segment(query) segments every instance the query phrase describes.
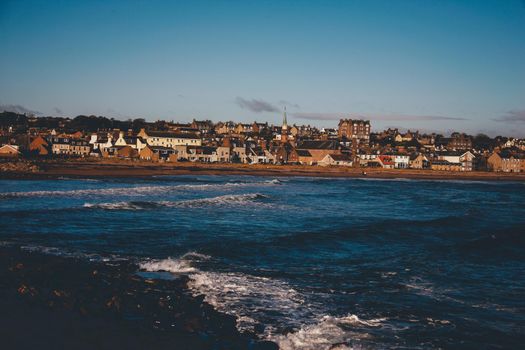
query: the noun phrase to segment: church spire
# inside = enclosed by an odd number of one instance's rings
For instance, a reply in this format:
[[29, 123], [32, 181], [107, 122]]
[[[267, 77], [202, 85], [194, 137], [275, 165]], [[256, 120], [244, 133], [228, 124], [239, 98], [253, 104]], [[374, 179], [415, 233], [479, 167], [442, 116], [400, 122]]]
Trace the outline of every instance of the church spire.
[[282, 143], [286, 143], [288, 140], [288, 129], [287, 120], [286, 105], [284, 108], [283, 122], [281, 130], [281, 141]]
[[287, 124], [287, 116], [286, 107], [285, 105], [284, 110], [283, 122], [282, 127], [285, 129], [287, 129], [288, 125]]

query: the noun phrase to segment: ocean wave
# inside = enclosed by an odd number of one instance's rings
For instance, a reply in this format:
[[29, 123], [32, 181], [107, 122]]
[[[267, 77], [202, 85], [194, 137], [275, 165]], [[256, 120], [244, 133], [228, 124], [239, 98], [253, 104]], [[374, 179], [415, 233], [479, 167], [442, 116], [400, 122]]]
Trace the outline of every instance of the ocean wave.
[[167, 259], [147, 261], [139, 264], [140, 269], [150, 272], [164, 272], [162, 271], [170, 272], [176, 274], [185, 274], [189, 273], [196, 272], [196, 269], [191, 266], [190, 262], [181, 259], [177, 259], [167, 258]]
[[406, 283], [402, 284], [407, 290], [414, 294], [429, 298], [440, 302], [447, 301], [456, 303], [461, 304], [465, 304], [465, 301], [459, 299], [453, 296], [455, 291], [452, 289], [447, 288], [438, 286], [436, 284], [426, 280], [420, 277], [412, 277]]
[[102, 181], [98, 179], [88, 178], [73, 178], [62, 176], [61, 176], [56, 179], [58, 180], [71, 181], [88, 182], [100, 182]]
[[483, 253], [490, 249], [492, 256], [504, 256], [508, 259], [512, 257], [519, 257], [524, 255], [525, 237], [522, 232], [522, 227], [518, 226], [514, 226], [506, 229], [494, 230], [490, 230], [487, 232], [482, 232], [478, 233], [478, 236], [473, 238], [459, 243], [458, 247], [462, 254], [469, 253], [469, 254], [478, 253]]
[[[305, 301], [303, 296], [284, 281], [263, 277], [234, 272], [218, 272], [202, 271], [196, 268], [192, 262], [204, 259], [192, 252], [177, 259], [170, 258], [161, 260], [150, 260], [140, 263], [140, 268], [149, 272], [158, 272], [167, 271], [176, 274], [187, 274], [190, 279], [188, 286], [193, 296], [204, 295], [204, 300], [219, 311], [235, 316], [237, 320], [237, 328], [241, 331], [254, 331], [258, 325], [281, 322], [287, 319], [290, 322], [298, 322], [303, 319], [308, 311], [308, 307], [303, 307]], [[274, 322], [261, 322], [266, 317], [275, 317]], [[266, 328], [267, 334], [271, 333], [272, 329]], [[208, 255], [203, 258], [209, 259]]]
[[124, 202], [102, 203], [84, 203], [83, 207], [93, 209], [116, 210], [141, 210], [152, 209], [169, 206], [173, 202], [163, 201], [122, 201]]
[[144, 210], [161, 208], [166, 207], [176, 207], [189, 208], [216, 205], [245, 205], [258, 200], [269, 198], [268, 196], [257, 193], [250, 194], [224, 195], [215, 197], [176, 201], [128, 201], [108, 203], [85, 203], [83, 207], [93, 209], [116, 210]]
[[[345, 341], [362, 337], [364, 332], [352, 332], [348, 327], [378, 327], [383, 319], [362, 320], [356, 315], [339, 318], [331, 316], [319, 316], [322, 312], [318, 306], [308, 303], [307, 298], [284, 281], [237, 273], [198, 272], [191, 275], [188, 285], [194, 296], [203, 294], [206, 301], [219, 311], [236, 316], [237, 322], [237, 328], [241, 331], [254, 331], [265, 325], [264, 330], [260, 336], [265, 339], [276, 342], [282, 350], [300, 350], [349, 349], [349, 347], [342, 347]], [[320, 317], [322, 321], [305, 326], [302, 322], [312, 322]], [[285, 334], [281, 333], [283, 329], [298, 329], [297, 331]], [[339, 347], [333, 346], [340, 343]]]
[[37, 245], [24, 245], [19, 248], [29, 252], [34, 252], [49, 255], [58, 256], [66, 258], [72, 258], [83, 259], [91, 261], [103, 262], [118, 261], [123, 261], [130, 260], [126, 257], [114, 254], [110, 254], [104, 255], [93, 253], [88, 253], [80, 251], [76, 251], [63, 248], [54, 247]]
[[212, 258], [207, 255], [195, 252], [188, 252], [178, 259], [170, 258], [155, 260], [149, 260], [139, 263], [139, 268], [146, 271], [151, 272], [170, 272], [176, 274], [185, 274], [192, 273], [197, 271], [197, 269], [191, 266], [191, 262], [201, 260], [208, 260]]
[[90, 189], [62, 190], [48, 190], [20, 192], [8, 192], [0, 193], [0, 199], [5, 198], [43, 197], [68, 196], [88, 196], [92, 195], [101, 196], [136, 196], [154, 194], [162, 194], [175, 191], [198, 190], [204, 190], [230, 188], [261, 186], [270, 186], [280, 184], [278, 179], [255, 182], [230, 182], [219, 184], [189, 184], [168, 186], [164, 185], [159, 185], [127, 187], [96, 188]]
[[[259, 326], [266, 324], [291, 323], [295, 324], [305, 316], [303, 313], [307, 312], [307, 308], [303, 308], [305, 301], [304, 297], [284, 281], [263, 277], [231, 272], [207, 272], [200, 271], [190, 275], [188, 286], [194, 296], [204, 295], [205, 301], [219, 311], [236, 316], [237, 320], [237, 328], [241, 331], [253, 331]], [[264, 332], [268, 334], [272, 332], [272, 327], [267, 327]], [[266, 318], [276, 318], [270, 321]]]
[[505, 184], [518, 183], [520, 182], [506, 181], [489, 181], [481, 179], [464, 179], [442, 178], [444, 179], [436, 178], [405, 178], [401, 177], [393, 178], [388, 178], [361, 177], [359, 178], [351, 178], [351, 180], [364, 181], [392, 182], [411, 182], [418, 183], [425, 182], [436, 183], [453, 184], [478, 185], [482, 184], [487, 185], [498, 185]]
[[401, 178], [403, 177], [395, 178], [386, 178], [388, 177], [383, 178], [379, 177], [358, 177], [354, 178], [350, 178], [350, 180], [362, 181], [381, 182], [415, 182], [420, 181], [419, 179], [409, 178]]
[[[364, 320], [355, 315], [336, 317], [323, 314], [324, 306], [308, 302], [307, 297], [286, 282], [278, 279], [251, 275], [238, 272], [224, 272], [202, 271], [192, 264], [197, 261], [207, 260], [212, 257], [191, 252], [176, 259], [148, 260], [139, 264], [141, 269], [150, 272], [170, 272], [176, 274], [186, 274], [189, 278], [188, 287], [193, 296], [203, 295], [205, 301], [219, 311], [236, 317], [237, 327], [241, 332], [250, 331], [258, 333], [261, 338], [276, 342], [283, 350], [299, 350], [350, 349], [344, 344], [352, 339], [363, 338], [367, 334], [363, 330], [372, 327], [380, 327], [385, 319]], [[297, 330], [284, 334], [283, 331], [291, 329]]]
[[304, 326], [297, 331], [283, 335], [276, 335], [269, 338], [278, 344], [280, 349], [285, 350], [346, 350], [355, 349], [350, 342], [367, 337], [361, 333], [353, 332], [352, 329], [367, 327], [381, 327], [382, 323], [387, 318], [382, 318], [367, 320], [362, 320], [356, 315], [351, 314], [343, 317], [337, 317], [326, 315], [321, 318], [318, 323]]
[[137, 195], [157, 193], [163, 193], [172, 189], [178, 186], [141, 186], [137, 187], [116, 187], [108, 188], [88, 189], [66, 190], [49, 190], [21, 192], [9, 192], [0, 194], [0, 198], [34, 197], [43, 197], [66, 196], [75, 196], [98, 195]]

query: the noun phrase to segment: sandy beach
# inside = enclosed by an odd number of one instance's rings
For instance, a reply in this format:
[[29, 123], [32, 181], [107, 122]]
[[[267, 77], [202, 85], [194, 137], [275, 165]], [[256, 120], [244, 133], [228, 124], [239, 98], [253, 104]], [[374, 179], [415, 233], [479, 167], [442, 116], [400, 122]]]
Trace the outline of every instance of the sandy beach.
[[[268, 176], [302, 176], [327, 177], [378, 178], [388, 179], [397, 178], [439, 180], [468, 180], [491, 181], [525, 181], [525, 173], [501, 173], [476, 171], [468, 172], [445, 172], [429, 170], [409, 169], [385, 169], [363, 168], [309, 166], [295, 165], [279, 165], [261, 164], [257, 165], [237, 164], [209, 164], [185, 162], [175, 163], [153, 163], [149, 162], [112, 159], [104, 160], [53, 160], [19, 161], [14, 164], [20, 164], [7, 171], [0, 172], [0, 178], [29, 179], [39, 179], [65, 177], [79, 178], [94, 177], [143, 177], [163, 175], [245, 175]], [[27, 163], [39, 169], [29, 171]]]

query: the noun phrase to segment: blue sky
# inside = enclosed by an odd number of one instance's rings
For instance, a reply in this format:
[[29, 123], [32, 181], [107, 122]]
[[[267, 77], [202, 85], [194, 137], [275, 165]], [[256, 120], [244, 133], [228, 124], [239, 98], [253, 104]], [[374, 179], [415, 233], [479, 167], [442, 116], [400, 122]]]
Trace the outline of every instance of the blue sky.
[[45, 115], [97, 114], [123, 119], [134, 117], [186, 121], [197, 119], [280, 122], [282, 107], [287, 106], [291, 122], [334, 127], [339, 117], [369, 117], [375, 130], [390, 126], [446, 132], [455, 129], [473, 133], [484, 132], [493, 135], [525, 136], [525, 0], [406, 1], [248, 1], [54, 1], [0, 0], [0, 108], [36, 111]]

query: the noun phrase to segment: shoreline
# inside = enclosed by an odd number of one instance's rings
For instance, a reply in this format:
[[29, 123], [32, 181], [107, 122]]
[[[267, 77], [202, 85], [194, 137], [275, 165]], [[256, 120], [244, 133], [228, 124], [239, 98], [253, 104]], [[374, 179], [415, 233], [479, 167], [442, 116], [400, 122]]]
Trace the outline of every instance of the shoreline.
[[[255, 334], [239, 332], [235, 326], [235, 318], [217, 311], [203, 300], [203, 296], [193, 297], [187, 290], [188, 277], [182, 275], [167, 279], [139, 276], [139, 267], [132, 261], [114, 261], [109, 264], [102, 261], [87, 261], [81, 258], [51, 255], [41, 252], [23, 250], [20, 246], [1, 245], [0, 252], [0, 305], [3, 311], [0, 317], [0, 335], [8, 348], [32, 349], [46, 343], [46, 348], [109, 349], [143, 349], [147, 348], [166, 349], [237, 349], [270, 350], [279, 348], [275, 343], [258, 339]], [[27, 331], [31, 331], [31, 337], [27, 337]]]
[[332, 167], [289, 165], [280, 165], [260, 164], [256, 165], [238, 164], [211, 164], [183, 162], [179, 163], [154, 163], [142, 161], [114, 160], [79, 160], [29, 161], [23, 160], [18, 162], [26, 165], [20, 169], [0, 172], [0, 179], [26, 179], [30, 180], [47, 179], [56, 179], [61, 177], [78, 178], [131, 177], [139, 178], [144, 177], [174, 175], [240, 175], [263, 176], [292, 176], [350, 178], [394, 179], [398, 178], [426, 180], [459, 180], [482, 181], [525, 181], [525, 173], [501, 173], [476, 171], [468, 172], [443, 172], [431, 170], [407, 169], [387, 169]]

